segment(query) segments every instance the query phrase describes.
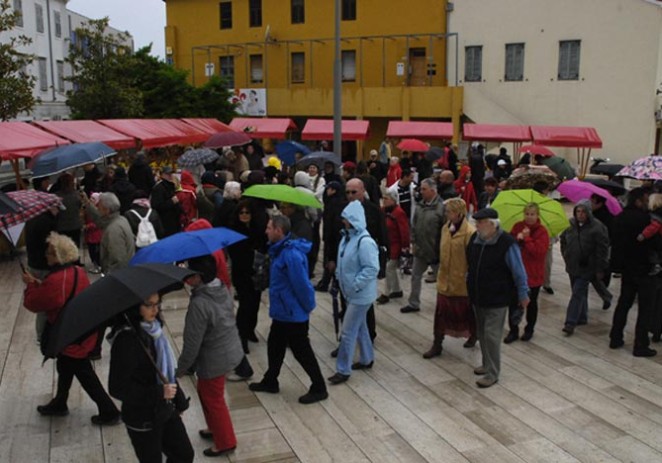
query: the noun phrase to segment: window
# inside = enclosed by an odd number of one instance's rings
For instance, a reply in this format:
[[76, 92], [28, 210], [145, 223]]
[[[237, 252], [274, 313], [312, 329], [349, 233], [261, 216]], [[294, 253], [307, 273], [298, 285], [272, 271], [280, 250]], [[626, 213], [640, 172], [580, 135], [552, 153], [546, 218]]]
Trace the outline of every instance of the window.
[[61, 93], [64, 93], [65, 89], [64, 72], [64, 62], [59, 60], [56, 62], [57, 72], [57, 91]]
[[23, 19], [23, 15], [22, 0], [13, 0], [13, 7], [14, 11], [19, 13], [16, 24], [19, 28], [24, 26]]
[[41, 33], [45, 32], [44, 31], [43, 6], [39, 4], [35, 4], [36, 20], [36, 28], [37, 32]]
[[341, 59], [342, 65], [341, 67], [342, 81], [356, 81], [356, 50], [345, 50], [341, 52]]
[[514, 44], [506, 44], [505, 51], [505, 81], [523, 81], [524, 61], [524, 43], [516, 43]]
[[220, 29], [232, 29], [232, 3], [228, 1], [219, 3], [220, 13]]
[[250, 73], [251, 83], [262, 83], [263, 79], [263, 75], [262, 56], [261, 54], [257, 55], [250, 55]]
[[47, 68], [47, 59], [40, 57], [38, 60], [39, 82], [41, 92], [42, 91], [48, 91]]
[[580, 46], [581, 42], [578, 40], [574, 40], [570, 41], [559, 41], [559, 54], [558, 77], [559, 80], [579, 80], [580, 50]]
[[220, 56], [220, 74], [221, 78], [225, 80], [228, 88], [233, 89], [235, 84], [234, 83], [234, 56]]
[[262, 0], [249, 0], [249, 27], [262, 27]]
[[482, 79], [482, 46], [470, 46], [465, 48], [465, 82], [480, 82]]
[[356, 20], [356, 0], [342, 0], [341, 7], [341, 20]]
[[305, 83], [305, 54], [302, 52], [293, 52], [291, 55], [291, 83]]
[[54, 11], [54, 21], [55, 37], [60, 38], [62, 37], [61, 15], [59, 11], [57, 11]]
[[303, 24], [305, 21], [305, 9], [304, 0], [291, 0], [291, 24]]

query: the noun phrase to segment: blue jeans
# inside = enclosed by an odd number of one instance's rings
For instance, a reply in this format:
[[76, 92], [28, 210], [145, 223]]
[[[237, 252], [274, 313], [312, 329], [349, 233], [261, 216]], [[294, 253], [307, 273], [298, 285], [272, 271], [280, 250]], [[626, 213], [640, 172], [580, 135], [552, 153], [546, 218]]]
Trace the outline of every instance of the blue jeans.
[[359, 359], [360, 363], [365, 364], [371, 363], [374, 359], [374, 353], [372, 343], [368, 329], [366, 319], [366, 315], [372, 304], [356, 304], [348, 303], [348, 307], [344, 316], [340, 344], [338, 352], [337, 363], [336, 368], [337, 372], [346, 375], [351, 375], [352, 371], [351, 367], [354, 355], [355, 348], [358, 340], [360, 354]]
[[590, 280], [575, 276], [570, 276], [572, 294], [568, 304], [565, 324], [573, 326], [587, 323], [588, 307], [588, 292]]

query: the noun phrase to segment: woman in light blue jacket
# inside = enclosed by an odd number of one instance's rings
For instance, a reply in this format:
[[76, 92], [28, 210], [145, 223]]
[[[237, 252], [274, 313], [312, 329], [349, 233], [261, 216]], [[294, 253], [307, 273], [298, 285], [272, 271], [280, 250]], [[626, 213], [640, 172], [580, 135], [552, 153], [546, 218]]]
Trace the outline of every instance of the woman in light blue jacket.
[[[379, 270], [379, 257], [377, 245], [366, 229], [365, 212], [360, 202], [355, 200], [347, 205], [341, 215], [345, 228], [338, 252], [336, 274], [342, 292], [348, 305], [344, 318], [337, 360], [336, 373], [328, 379], [331, 384], [339, 384], [348, 380], [353, 369], [370, 369], [374, 361], [374, 353], [366, 321], [366, 313], [377, 297], [377, 278]], [[352, 364], [354, 351], [358, 340], [360, 353], [359, 362]]]

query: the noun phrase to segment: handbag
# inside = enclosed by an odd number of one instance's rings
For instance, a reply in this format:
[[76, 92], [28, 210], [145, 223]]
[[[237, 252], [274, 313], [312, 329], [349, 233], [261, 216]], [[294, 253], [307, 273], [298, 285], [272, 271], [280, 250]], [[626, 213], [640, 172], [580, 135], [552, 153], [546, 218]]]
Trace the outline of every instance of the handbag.
[[[56, 357], [52, 355], [47, 355], [47, 349], [49, 342], [51, 333], [53, 326], [51, 323], [47, 322], [40, 336], [40, 351], [44, 358], [44, 360], [51, 358]], [[74, 296], [76, 292], [78, 280], [78, 270], [74, 267], [74, 284], [71, 291], [69, 295], [65, 301], [63, 307], [65, 307], [68, 303]]]

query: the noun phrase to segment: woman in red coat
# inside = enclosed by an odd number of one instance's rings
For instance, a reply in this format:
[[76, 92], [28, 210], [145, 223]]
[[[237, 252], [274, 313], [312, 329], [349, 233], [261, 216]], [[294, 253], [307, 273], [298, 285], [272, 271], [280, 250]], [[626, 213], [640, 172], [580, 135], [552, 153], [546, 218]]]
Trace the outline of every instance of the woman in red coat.
[[399, 181], [402, 176], [402, 169], [400, 165], [398, 157], [391, 157], [389, 163], [389, 167], [387, 172], [386, 181], [386, 186], [387, 188]]
[[[537, 298], [544, 280], [545, 270], [545, 260], [550, 238], [547, 230], [540, 222], [538, 204], [530, 203], [524, 207], [524, 220], [515, 224], [511, 231], [511, 235], [516, 238], [520, 248], [527, 275], [530, 302], [526, 311], [526, 319], [527, 323], [521, 341], [529, 341], [533, 336], [538, 310]], [[519, 323], [522, 318], [523, 313], [516, 301], [509, 308], [509, 320], [510, 332], [503, 341], [507, 344], [517, 340], [519, 336]]]
[[404, 250], [408, 248], [410, 243], [409, 222], [406, 214], [398, 204], [398, 193], [393, 191], [387, 191], [384, 195], [383, 199], [384, 205], [384, 212], [386, 216], [387, 235], [389, 240], [389, 259], [386, 266], [385, 285], [386, 292], [377, 299], [377, 303], [382, 304], [388, 303], [391, 298], [401, 298], [403, 295], [399, 282], [398, 274], [399, 260]]
[[[24, 294], [24, 306], [33, 313], [45, 312], [47, 316], [47, 324], [54, 325], [60, 312], [69, 300], [82, 291], [90, 284], [84, 269], [76, 264], [79, 258], [78, 247], [69, 237], [52, 232], [47, 239], [48, 247], [46, 253], [46, 258], [51, 271], [42, 282], [29, 273], [23, 273], [23, 281], [27, 284]], [[56, 364], [58, 373], [57, 390], [55, 397], [46, 405], [38, 406], [37, 411], [44, 416], [64, 416], [68, 414], [67, 400], [74, 376], [77, 378], [83, 388], [98, 407], [99, 414], [91, 417], [92, 424], [102, 425], [118, 423], [120, 414], [117, 408], [104, 389], [96, 374], [88, 357], [95, 346], [98, 334], [95, 332], [81, 342], [69, 345], [58, 355]]]

